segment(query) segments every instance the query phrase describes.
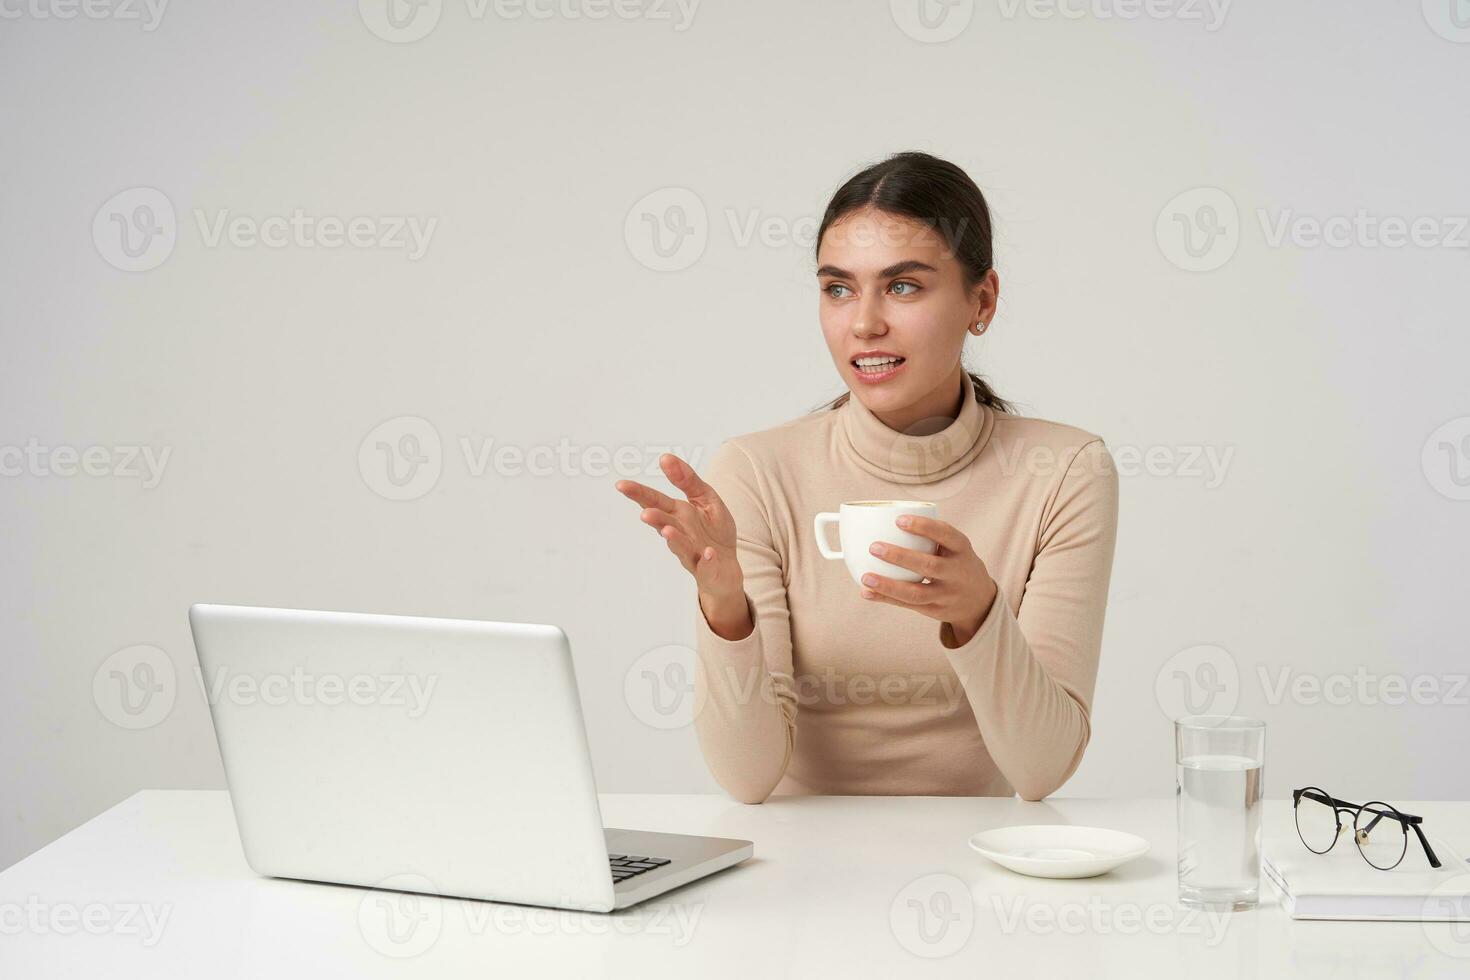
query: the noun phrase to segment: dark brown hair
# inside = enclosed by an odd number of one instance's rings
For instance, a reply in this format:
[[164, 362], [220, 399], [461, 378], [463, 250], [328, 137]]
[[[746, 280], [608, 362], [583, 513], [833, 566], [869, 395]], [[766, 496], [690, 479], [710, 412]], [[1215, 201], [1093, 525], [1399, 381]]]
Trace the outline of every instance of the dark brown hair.
[[[829, 226], [850, 213], [867, 208], [923, 222], [942, 235], [963, 268], [966, 287], [971, 289], [993, 266], [992, 224], [989, 208], [981, 190], [962, 169], [952, 163], [923, 152], [911, 151], [898, 153], [857, 173], [838, 188], [827, 207], [815, 238], [817, 250]], [[998, 411], [1012, 413], [1012, 405], [997, 395], [980, 375], [966, 370], [981, 403]], [[849, 390], [818, 409], [837, 409], [851, 396]]]

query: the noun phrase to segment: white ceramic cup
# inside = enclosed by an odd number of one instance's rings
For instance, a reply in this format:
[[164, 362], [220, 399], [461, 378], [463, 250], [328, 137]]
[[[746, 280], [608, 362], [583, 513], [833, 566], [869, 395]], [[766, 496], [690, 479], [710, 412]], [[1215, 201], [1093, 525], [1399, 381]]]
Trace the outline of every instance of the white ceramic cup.
[[[837, 512], [823, 512], [815, 516], [814, 527], [818, 548], [824, 558], [844, 560], [853, 580], [861, 585], [863, 575], [870, 572], [901, 581], [920, 582], [924, 577], [915, 572], [879, 559], [869, 552], [870, 544], [880, 541], [931, 554], [936, 551], [937, 544], [932, 540], [901, 529], [895, 523], [900, 515], [909, 514], [937, 518], [938, 508], [936, 503], [910, 500], [844, 501]], [[826, 531], [827, 524], [837, 524], [840, 550], [830, 549]]]

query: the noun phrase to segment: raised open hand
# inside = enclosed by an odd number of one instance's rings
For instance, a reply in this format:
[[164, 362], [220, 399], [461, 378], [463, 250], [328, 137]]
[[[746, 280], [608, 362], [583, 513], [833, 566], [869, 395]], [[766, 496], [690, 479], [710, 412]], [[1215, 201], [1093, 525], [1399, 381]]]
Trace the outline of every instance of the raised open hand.
[[659, 458], [660, 469], [687, 500], [678, 500], [636, 481], [620, 480], [615, 485], [620, 492], [643, 507], [639, 518], [658, 531], [669, 549], [695, 578], [702, 608], [713, 627], [717, 618], [734, 625], [747, 618], [742, 571], [736, 557], [736, 527], [733, 517], [715, 490], [699, 476], [689, 464], [674, 454], [666, 453]]

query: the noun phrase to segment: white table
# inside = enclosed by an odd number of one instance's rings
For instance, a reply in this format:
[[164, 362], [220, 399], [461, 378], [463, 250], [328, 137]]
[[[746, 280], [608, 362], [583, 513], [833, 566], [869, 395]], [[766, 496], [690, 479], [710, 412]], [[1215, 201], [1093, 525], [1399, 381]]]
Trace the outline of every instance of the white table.
[[[779, 798], [751, 807], [717, 796], [603, 795], [603, 818], [612, 826], [747, 838], [756, 842], [752, 861], [639, 906], [607, 917], [256, 877], [243, 861], [227, 794], [222, 791], [145, 791], [136, 795], [0, 874], [0, 977], [397, 977], [640, 977], [902, 976], [920, 972], [975, 977], [1415, 977], [1470, 977], [1470, 928], [1443, 924], [1292, 921], [1264, 881], [1260, 909], [1216, 919], [1176, 906], [1173, 799], [1124, 800], [834, 797]], [[1128, 829], [1152, 841], [1151, 854], [1106, 876], [1072, 881], [1034, 880], [996, 867], [966, 847], [970, 834], [992, 826], [1049, 821]], [[1470, 803], [1403, 803], [1439, 826], [1470, 828]], [[1289, 803], [1269, 800], [1266, 820], [1289, 819]]]

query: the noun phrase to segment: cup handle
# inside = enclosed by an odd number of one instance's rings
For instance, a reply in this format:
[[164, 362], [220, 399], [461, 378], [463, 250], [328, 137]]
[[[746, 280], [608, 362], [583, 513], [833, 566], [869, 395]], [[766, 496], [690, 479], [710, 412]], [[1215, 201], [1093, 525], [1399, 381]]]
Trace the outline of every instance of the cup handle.
[[829, 559], [844, 559], [843, 551], [838, 550], [834, 551], [829, 546], [825, 529], [827, 524], [838, 524], [841, 514], [832, 512], [823, 512], [815, 516], [814, 529], [818, 548], [823, 557]]

